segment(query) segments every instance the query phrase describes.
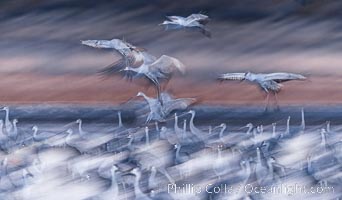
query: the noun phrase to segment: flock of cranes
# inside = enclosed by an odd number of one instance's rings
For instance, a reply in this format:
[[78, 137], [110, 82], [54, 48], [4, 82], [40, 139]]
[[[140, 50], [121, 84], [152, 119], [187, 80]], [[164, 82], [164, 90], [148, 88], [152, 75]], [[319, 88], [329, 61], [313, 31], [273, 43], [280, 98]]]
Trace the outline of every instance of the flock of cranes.
[[[161, 82], [164, 81], [168, 82], [173, 75], [178, 72], [185, 75], [185, 66], [179, 59], [165, 55], [157, 58], [150, 54], [144, 49], [133, 45], [125, 41], [118, 39], [113, 39], [111, 40], [87, 40], [80, 42], [84, 45], [96, 48], [108, 48], [113, 49], [119, 53], [122, 57], [122, 58], [101, 70], [100, 73], [106, 75], [112, 75], [118, 73], [123, 73], [125, 77], [131, 80], [135, 78], [145, 78], [156, 87], [157, 97], [162, 107], [164, 102], [161, 96]], [[293, 80], [303, 80], [307, 79], [303, 75], [283, 72], [264, 74], [256, 74], [249, 72], [245, 73], [229, 73], [218, 75], [218, 80], [246, 80], [257, 85], [267, 94], [266, 99], [267, 102], [265, 110], [267, 110], [269, 103], [269, 98], [270, 94], [274, 94], [277, 106], [278, 106], [277, 97], [277, 93], [280, 92], [282, 86], [280, 83]], [[159, 25], [165, 26], [165, 30], [176, 29], [199, 30], [207, 36], [211, 35], [209, 30], [207, 30], [205, 26], [209, 21], [209, 17], [203, 14], [192, 14], [188, 17], [172, 16], [167, 16], [168, 20]], [[151, 108], [151, 113], [153, 112]]]
[[[177, 59], [166, 55], [156, 58], [144, 49], [118, 39], [111, 40], [86, 40], [81, 43], [95, 48], [105, 48], [114, 49], [119, 52], [122, 58], [99, 72], [106, 75], [121, 73], [130, 80], [138, 78], [146, 78], [155, 86], [157, 93], [156, 99], [140, 92], [136, 95], [145, 99], [149, 110], [144, 124], [129, 124], [122, 120], [122, 114], [118, 110], [118, 125], [101, 125], [94, 123], [83, 123], [81, 118], [68, 124], [42, 129], [40, 124], [21, 126], [17, 119], [11, 120], [9, 108], [4, 106], [5, 119], [0, 121], [1, 174], [0, 181], [0, 199], [69, 199], [108, 200], [131, 199], [143, 200], [154, 199], [160, 200], [169, 199], [263, 199], [287, 198], [289, 194], [302, 199], [324, 199], [341, 199], [342, 169], [342, 139], [338, 133], [341, 126], [332, 131], [329, 123], [319, 126], [306, 126], [305, 121], [304, 110], [301, 111], [302, 121], [298, 127], [290, 124], [290, 117], [284, 122], [279, 121], [271, 124], [256, 125], [249, 123], [242, 127], [235, 126], [228, 123], [195, 125], [196, 110], [184, 111], [195, 102], [194, 98], [175, 98], [162, 90], [161, 81], [168, 81], [176, 72], [185, 73], [185, 65]], [[306, 80], [304, 76], [291, 73], [256, 74], [248, 73], [228, 73], [217, 76], [221, 80], [245, 80], [258, 85], [267, 95], [267, 108], [270, 94], [277, 95], [281, 88], [281, 82], [293, 80]], [[208, 37], [212, 34], [205, 27], [209, 20], [208, 16], [201, 14], [193, 14], [187, 17], [170, 16], [162, 25], [167, 29], [185, 29], [198, 30]], [[271, 193], [262, 193], [249, 190], [260, 187], [272, 188], [281, 184], [292, 186], [296, 184], [306, 188], [303, 192]], [[233, 192], [216, 192], [222, 186], [233, 187]]]
[[[31, 126], [20, 125], [16, 119], [11, 120], [8, 107], [4, 107], [5, 119], [0, 121], [1, 151], [0, 199], [7, 199], [74, 199], [101, 199], [106, 200], [129, 199], [145, 200], [153, 199], [270, 199], [296, 196], [301, 199], [337, 199], [341, 197], [342, 171], [342, 137], [338, 134], [342, 127], [331, 128], [330, 123], [314, 126], [307, 126], [305, 122], [305, 113], [302, 109], [301, 125], [291, 125], [290, 117], [285, 121], [256, 125], [249, 123], [242, 127], [226, 124], [195, 125], [196, 111], [192, 110], [181, 114], [174, 113], [174, 120], [161, 123], [157, 122], [142, 126], [138, 124], [128, 125], [123, 119], [119, 110], [117, 125], [108, 124], [101, 126], [95, 123], [83, 123], [81, 118], [70, 123], [41, 129], [39, 124]], [[293, 187], [295, 184], [301, 187], [300, 191], [289, 190], [285, 193], [278, 192], [262, 193], [250, 190], [260, 187], [270, 188], [284, 186]], [[222, 186], [241, 189], [233, 192], [217, 192], [217, 188]], [[69, 194], [57, 193], [69, 188], [75, 188]], [[200, 193], [188, 188], [202, 189]]]

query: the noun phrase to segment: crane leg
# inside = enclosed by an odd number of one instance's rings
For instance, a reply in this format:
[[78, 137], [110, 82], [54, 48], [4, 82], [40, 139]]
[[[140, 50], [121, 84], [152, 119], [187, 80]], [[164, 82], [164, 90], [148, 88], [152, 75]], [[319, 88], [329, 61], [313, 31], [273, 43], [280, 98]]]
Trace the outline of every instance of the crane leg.
[[275, 102], [276, 110], [280, 110], [280, 108], [278, 102], [278, 97], [276, 92], [274, 92]]
[[160, 101], [161, 105], [163, 105], [163, 101], [162, 101], [160, 92], [161, 90], [161, 86], [160, 85], [156, 85], [157, 93], [158, 100]]
[[265, 112], [268, 111], [269, 101], [270, 100], [269, 97], [269, 93], [267, 93], [266, 99]]

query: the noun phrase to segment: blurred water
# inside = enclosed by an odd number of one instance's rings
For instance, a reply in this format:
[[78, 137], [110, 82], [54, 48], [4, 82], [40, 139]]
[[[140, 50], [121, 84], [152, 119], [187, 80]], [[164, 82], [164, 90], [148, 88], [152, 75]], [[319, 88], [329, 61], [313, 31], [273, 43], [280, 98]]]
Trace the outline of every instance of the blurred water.
[[[166, 123], [159, 123], [159, 132], [153, 123], [146, 125], [141, 117], [136, 115], [136, 111], [142, 108], [143, 104], [137, 102], [128, 106], [115, 107], [103, 106], [14, 106], [10, 107], [10, 119], [18, 118], [18, 135], [15, 140], [8, 135], [1, 139], [1, 166], [0, 193], [2, 199], [130, 199], [147, 197], [153, 199], [239, 199], [243, 198], [264, 199], [272, 199], [276, 198], [287, 199], [297, 198], [304, 199], [337, 199], [341, 197], [341, 124], [340, 107], [305, 107], [305, 127], [302, 126], [301, 107], [290, 107], [274, 112], [265, 112], [257, 107], [230, 107], [197, 106], [193, 108], [196, 112], [195, 121], [191, 122], [190, 115], [179, 111], [178, 125], [182, 131], [183, 120], [187, 119], [187, 127], [185, 133], [174, 128], [173, 114]], [[37, 141], [31, 129], [33, 125], [38, 125], [38, 136], [47, 138]], [[124, 127], [118, 127], [117, 111], [121, 111]], [[73, 129], [73, 138], [67, 139], [66, 129]], [[220, 137], [221, 127], [215, 127], [224, 122], [227, 126]], [[248, 132], [247, 123], [253, 123], [255, 127]], [[78, 118], [82, 119], [81, 131], [76, 122]], [[327, 131], [322, 141], [321, 134], [322, 128]], [[180, 148], [179, 156], [174, 146], [177, 144]], [[292, 117], [288, 128], [287, 124], [287, 116]], [[136, 178], [140, 176], [139, 184], [134, 184]], [[116, 176], [115, 181], [111, 173], [111, 168]], [[149, 131], [146, 135], [145, 126], [149, 127]], [[326, 121], [331, 121], [331, 126], [326, 125]], [[207, 128], [212, 126], [211, 135]], [[274, 131], [271, 123], [276, 123]], [[198, 129], [193, 129], [193, 122]], [[2, 135], [7, 132], [4, 127]], [[135, 190], [141, 189], [142, 194]]]

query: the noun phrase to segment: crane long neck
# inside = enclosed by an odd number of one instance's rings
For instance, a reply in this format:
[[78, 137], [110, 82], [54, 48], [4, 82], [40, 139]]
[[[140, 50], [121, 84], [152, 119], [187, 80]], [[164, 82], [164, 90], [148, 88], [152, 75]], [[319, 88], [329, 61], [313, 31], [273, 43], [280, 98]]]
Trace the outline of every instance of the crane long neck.
[[118, 115], [119, 125], [117, 126], [122, 127], [123, 127], [122, 121], [121, 112], [118, 112]]
[[131, 137], [128, 143], [128, 147], [131, 147], [134, 139], [135, 138]]
[[273, 175], [273, 165], [271, 161], [269, 161], [267, 162], [268, 166], [268, 169], [270, 174]]
[[179, 130], [178, 123], [178, 117], [179, 116], [175, 115], [175, 121], [174, 128], [176, 132]]
[[38, 129], [36, 128], [35, 127], [33, 134], [33, 138], [37, 138]]
[[325, 133], [323, 130], [321, 133], [321, 144], [324, 148], [326, 145], [326, 140]]
[[304, 132], [305, 126], [305, 118], [304, 111], [302, 108], [301, 115], [301, 127]]
[[256, 133], [257, 135], [256, 131], [257, 131], [255, 127], [254, 129], [253, 127], [252, 132], [254, 139], [256, 138]]
[[9, 119], [9, 111], [7, 108], [5, 111], [6, 115], [5, 118], [5, 122], [6, 126], [11, 123]]
[[179, 144], [176, 149], [176, 159], [178, 159], [179, 158], [179, 154], [181, 146]]
[[150, 98], [148, 97], [143, 93], [141, 94], [145, 100], [149, 102]]
[[119, 192], [118, 184], [116, 179], [116, 175], [114, 170], [112, 170], [111, 175], [111, 189], [115, 192], [113, 193], [118, 194]]
[[250, 134], [252, 131], [253, 130], [253, 126], [250, 126], [248, 129], [246, 134], [249, 135], [250, 135]]
[[263, 126], [261, 124], [259, 134], [263, 134]]
[[225, 131], [226, 127], [227, 126], [223, 126], [219, 134], [219, 139], [222, 139], [223, 137], [223, 132]]
[[9, 110], [7, 109], [5, 109], [6, 116], [5, 117], [5, 126], [7, 133], [11, 132], [13, 127], [12, 124], [9, 119]]
[[7, 158], [4, 158], [6, 159], [2, 161], [1, 166], [1, 172], [0, 170], [1, 177], [2, 177], [8, 174], [7, 162]]
[[259, 163], [261, 163], [261, 159], [260, 150], [258, 147], [257, 152], [257, 158]]
[[82, 122], [83, 121], [79, 121], [79, 127], [78, 127], [80, 135], [83, 136]]
[[159, 132], [160, 132], [160, 131], [159, 127], [158, 122], [155, 122], [156, 131]]
[[4, 135], [3, 130], [3, 121], [1, 121], [0, 124], [0, 135]]
[[155, 169], [151, 169], [151, 173], [149, 179], [149, 184], [151, 184], [155, 182], [156, 170]]
[[273, 125], [272, 136], [274, 139], [276, 136], [276, 125]]
[[194, 122], [195, 113], [192, 113], [192, 115], [190, 121], [190, 129], [193, 134], [195, 134], [199, 132], [201, 132], [195, 127]]
[[290, 118], [288, 118], [287, 123], [286, 129], [285, 133], [288, 134], [290, 133]]
[[149, 145], [150, 144], [149, 137], [149, 130], [147, 129], [145, 130], [146, 140], [146, 145]]
[[11, 135], [15, 137], [16, 137], [18, 133], [17, 124], [16, 123], [18, 122], [13, 122], [13, 131], [11, 131]]
[[186, 129], [187, 123], [186, 125], [186, 120], [184, 120], [183, 125], [183, 140], [186, 136]]
[[141, 175], [140, 173], [136, 173], [135, 175], [134, 190], [136, 196], [141, 196], [143, 194], [140, 188], [139, 181], [140, 181]]

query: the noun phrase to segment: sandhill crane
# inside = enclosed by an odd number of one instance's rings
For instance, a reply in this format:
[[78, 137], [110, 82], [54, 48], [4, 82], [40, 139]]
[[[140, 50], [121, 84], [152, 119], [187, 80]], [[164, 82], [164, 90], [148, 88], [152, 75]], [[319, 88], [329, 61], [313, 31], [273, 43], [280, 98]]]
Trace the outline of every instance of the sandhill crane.
[[267, 110], [269, 103], [269, 96], [271, 91], [274, 95], [277, 107], [279, 108], [278, 105], [277, 93], [280, 92], [282, 86], [281, 82], [284, 82], [294, 80], [303, 80], [307, 79], [303, 75], [291, 73], [282, 72], [265, 74], [259, 73], [259, 74], [248, 72], [246, 73], [231, 73], [221, 74], [218, 79], [221, 80], [239, 80], [241, 81], [246, 80], [250, 82], [258, 85], [266, 94], [266, 105], [265, 110]]
[[2, 110], [5, 111], [5, 130], [7, 133], [7, 134], [12, 131], [13, 127], [13, 125], [10, 120], [9, 117], [9, 108], [7, 107], [3, 107]]
[[187, 17], [175, 16], [165, 16], [169, 19], [158, 25], [165, 26], [165, 30], [188, 29], [186, 30], [198, 30], [203, 34], [208, 37], [212, 37], [210, 31], [205, 28], [205, 26], [209, 21], [209, 17], [203, 14], [192, 14]]
[[38, 126], [34, 125], [32, 128], [33, 133], [33, 137], [32, 137], [35, 142], [40, 142], [56, 135], [57, 135], [57, 133], [51, 132], [44, 132], [46, 131], [39, 133], [38, 132]]
[[141, 177], [141, 172], [139, 168], [134, 168], [131, 172], [135, 177], [134, 185], [134, 189], [135, 199], [148, 200], [152, 199], [150, 198], [144, 193], [142, 191], [140, 187], [140, 182], [139, 184]]
[[142, 65], [139, 62], [138, 66], [128, 66], [123, 69], [123, 71], [136, 73], [134, 77], [145, 77], [155, 86], [157, 90], [159, 100], [163, 103], [161, 97], [160, 98], [161, 86], [160, 82], [161, 80], [165, 80], [167, 81], [171, 78], [174, 73], [179, 72], [182, 74], [185, 74], [185, 65], [177, 59], [173, 57], [165, 55], [163, 55], [157, 59], [153, 56], [147, 53], [143, 53], [141, 54], [143, 61]]
[[[142, 65], [144, 61], [143, 59], [144, 49], [134, 46], [131, 44], [125, 41], [118, 39], [113, 39], [111, 40], [87, 40], [81, 41], [82, 44], [88, 46], [96, 48], [113, 49], [119, 53], [122, 57], [122, 58], [107, 66], [103, 69], [99, 71], [100, 74], [107, 75], [111, 75], [119, 72], [128, 66], [138, 66]], [[132, 74], [126, 72], [125, 77], [126, 77], [131, 80], [132, 78]], [[145, 55], [145, 60], [149, 60], [149, 55]]]
[[114, 39], [110, 40], [87, 40], [81, 41], [81, 44], [92, 47], [97, 48], [114, 49], [123, 56], [125, 61], [128, 65], [130, 60], [126, 59], [128, 55], [133, 51], [144, 50], [141, 48], [139, 48], [125, 41], [118, 39]]
[[152, 120], [158, 121], [160, 122], [165, 121], [166, 117], [168, 117], [170, 113], [176, 110], [184, 110], [190, 105], [195, 102], [195, 99], [191, 98], [181, 98], [175, 99], [170, 95], [166, 93], [161, 93], [161, 98], [164, 103], [162, 105], [159, 100], [148, 96], [142, 92], [140, 92], [136, 95], [142, 97], [147, 101], [150, 111], [150, 112], [147, 118], [146, 123], [150, 122]]
[[82, 44], [93, 47], [98, 48], [111, 48], [116, 50], [124, 57], [101, 70], [100, 73], [103, 75], [112, 75], [119, 72], [125, 72], [125, 76], [130, 80], [137, 77], [144, 77], [148, 80], [154, 85], [155, 85], [158, 93], [158, 97], [160, 97], [160, 80], [163, 79], [169, 80], [174, 73], [178, 71], [184, 74], [185, 72], [185, 68], [184, 64], [177, 59], [171, 56], [163, 55], [158, 58], [148, 53], [144, 50], [136, 47], [126, 42], [116, 39], [111, 40], [90, 40], [82, 41]]

